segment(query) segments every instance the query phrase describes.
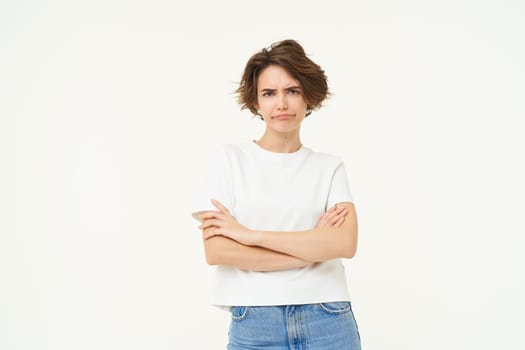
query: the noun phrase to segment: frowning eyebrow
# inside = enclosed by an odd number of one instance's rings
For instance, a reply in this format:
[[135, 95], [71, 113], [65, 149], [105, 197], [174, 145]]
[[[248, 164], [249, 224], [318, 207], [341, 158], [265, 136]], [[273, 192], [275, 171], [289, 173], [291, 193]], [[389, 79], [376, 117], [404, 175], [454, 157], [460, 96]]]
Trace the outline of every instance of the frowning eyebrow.
[[[301, 89], [300, 86], [291, 86], [284, 89], [285, 90], [289, 91], [292, 90], [299, 90]], [[265, 88], [261, 89], [261, 92], [274, 92], [278, 90], [276, 89]]]

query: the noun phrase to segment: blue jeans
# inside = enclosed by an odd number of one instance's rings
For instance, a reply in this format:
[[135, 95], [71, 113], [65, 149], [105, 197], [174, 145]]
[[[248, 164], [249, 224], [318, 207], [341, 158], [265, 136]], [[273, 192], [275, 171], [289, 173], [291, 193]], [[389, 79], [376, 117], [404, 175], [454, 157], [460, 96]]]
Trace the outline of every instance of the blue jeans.
[[355, 350], [361, 349], [358, 329], [349, 301], [314, 304], [274, 306], [235, 306], [230, 309], [232, 318], [229, 333], [229, 343], [227, 349], [231, 350], [246, 349], [297, 350], [344, 350], [348, 349]]

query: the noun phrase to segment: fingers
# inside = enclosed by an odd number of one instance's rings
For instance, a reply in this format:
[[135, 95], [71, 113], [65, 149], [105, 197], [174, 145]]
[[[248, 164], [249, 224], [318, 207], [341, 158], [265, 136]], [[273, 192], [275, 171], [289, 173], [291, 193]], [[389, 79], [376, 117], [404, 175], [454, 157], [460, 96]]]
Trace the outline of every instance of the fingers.
[[198, 212], [197, 218], [201, 221], [201, 225], [197, 227], [202, 230], [214, 227], [218, 228], [223, 226], [225, 222], [228, 222], [231, 218], [231, 216], [226, 208], [218, 201], [212, 200], [212, 202], [217, 208], [222, 211], [213, 211], [213, 210]]
[[345, 216], [341, 216], [332, 226], [333, 227], [339, 227], [344, 223], [346, 214]]
[[331, 226], [333, 227], [337, 227], [341, 226], [344, 222], [347, 214], [348, 214], [348, 212], [347, 208], [343, 207], [343, 211], [342, 209], [338, 214], [331, 218]]
[[217, 235], [219, 235], [218, 234], [215, 228], [211, 227], [213, 228], [208, 228], [204, 230], [203, 231], [202, 238], [205, 240]]
[[199, 214], [198, 217], [201, 221], [209, 219], [217, 218], [218, 219], [223, 219], [226, 217], [221, 212], [217, 211], [206, 211]]
[[202, 223], [198, 228], [202, 230], [212, 227], [220, 227], [221, 223], [221, 221], [216, 219], [208, 219], [203, 221]]
[[341, 225], [344, 221], [344, 219], [348, 212], [346, 207], [342, 206], [336, 207], [338, 206], [334, 206], [328, 210], [320, 219], [316, 227], [337, 227]]
[[347, 212], [347, 211], [346, 207], [342, 206], [341, 207], [335, 208], [333, 210], [325, 212], [324, 216], [326, 216], [327, 221], [331, 222], [332, 223], [340, 217], [341, 215], [346, 216]]
[[218, 201], [214, 199], [212, 199], [211, 202], [214, 206], [218, 208], [221, 212], [225, 214], [230, 215], [229, 210]]

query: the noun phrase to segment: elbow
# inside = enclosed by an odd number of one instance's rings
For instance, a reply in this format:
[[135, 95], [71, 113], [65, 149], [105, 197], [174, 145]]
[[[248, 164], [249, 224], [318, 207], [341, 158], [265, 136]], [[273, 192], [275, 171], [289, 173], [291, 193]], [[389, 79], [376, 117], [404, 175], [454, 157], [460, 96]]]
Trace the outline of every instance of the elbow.
[[351, 245], [347, 247], [346, 248], [342, 253], [342, 258], [350, 259], [354, 257], [356, 253], [356, 249], [357, 250], [355, 245]]
[[222, 256], [215, 251], [205, 250], [205, 255], [206, 263], [211, 266], [219, 265], [223, 265], [224, 264], [224, 260]]
[[342, 251], [341, 252], [341, 257], [344, 258], [349, 259], [353, 258], [356, 254], [357, 250], [357, 232], [352, 232], [352, 234], [346, 236], [345, 243], [346, 244], [341, 244]]
[[349, 259], [353, 258], [356, 254], [357, 249], [358, 233], [358, 229], [357, 218], [355, 213], [355, 209], [352, 203], [347, 203], [344, 205], [348, 208], [348, 213], [342, 226], [337, 228], [339, 235], [339, 249], [340, 257]]
[[227, 243], [228, 239], [220, 236], [215, 236], [204, 240], [204, 248], [206, 263], [209, 265], [223, 265], [226, 260], [227, 244], [225, 247], [225, 243]]
[[206, 251], [205, 253], [206, 263], [211, 266], [215, 265], [219, 265], [218, 260], [218, 258], [213, 253], [209, 253]]
[[214, 237], [213, 237], [204, 241], [204, 250], [206, 262], [209, 265], [219, 265], [220, 258], [218, 252], [221, 250], [217, 249], [216, 245], [214, 241]]

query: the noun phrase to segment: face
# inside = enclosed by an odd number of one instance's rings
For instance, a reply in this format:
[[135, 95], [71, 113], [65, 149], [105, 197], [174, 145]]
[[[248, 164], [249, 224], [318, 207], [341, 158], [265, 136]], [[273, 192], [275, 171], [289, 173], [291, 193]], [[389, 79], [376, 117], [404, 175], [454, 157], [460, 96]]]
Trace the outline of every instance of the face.
[[289, 74], [287, 70], [279, 66], [271, 65], [264, 69], [260, 74], [258, 79], [257, 94], [258, 94], [256, 107], [261, 113], [268, 128], [281, 133], [288, 133], [298, 130], [306, 114], [307, 104], [304, 99], [300, 83]]

